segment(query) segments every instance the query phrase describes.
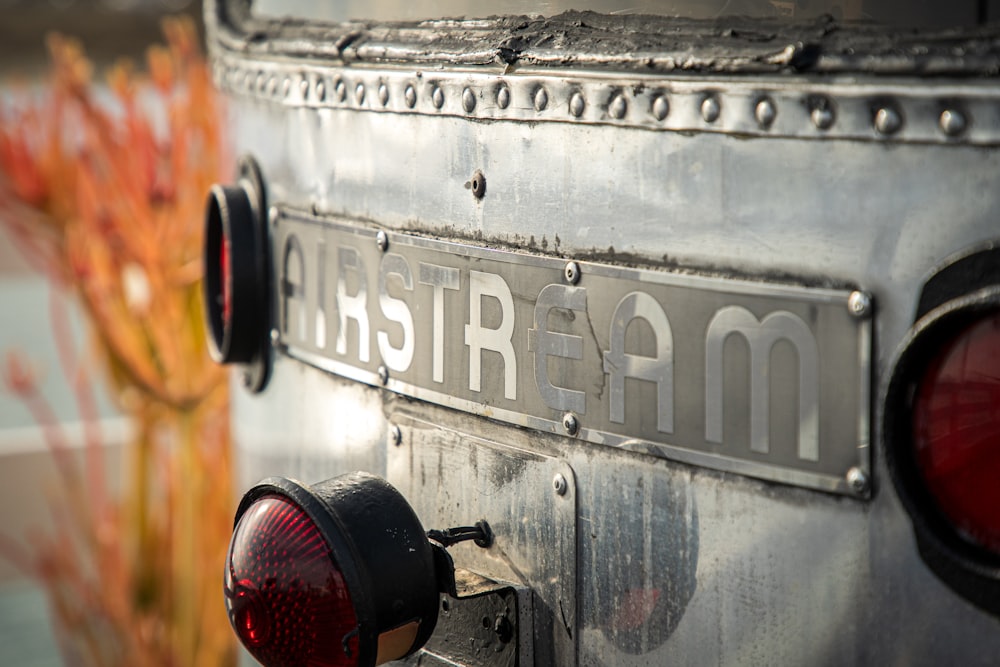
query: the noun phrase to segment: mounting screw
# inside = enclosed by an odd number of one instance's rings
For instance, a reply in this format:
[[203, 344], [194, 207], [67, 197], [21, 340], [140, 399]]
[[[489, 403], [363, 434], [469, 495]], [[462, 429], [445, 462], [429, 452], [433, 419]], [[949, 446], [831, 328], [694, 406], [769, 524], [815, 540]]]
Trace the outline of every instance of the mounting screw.
[[384, 252], [387, 250], [389, 243], [386, 232], [379, 230], [376, 235], [376, 244], [380, 251]]
[[485, 196], [486, 190], [486, 180], [484, 174], [479, 169], [472, 175], [471, 182], [471, 187], [472, 193], [476, 199], [481, 199]]
[[861, 495], [867, 492], [869, 488], [869, 479], [865, 472], [858, 467], [852, 467], [847, 472], [845, 478], [849, 488], [856, 494]]
[[872, 311], [872, 301], [870, 295], [864, 292], [855, 290], [850, 295], [847, 304], [849, 312], [853, 317], [860, 319], [866, 318], [870, 316]]
[[564, 275], [565, 279], [569, 284], [574, 285], [579, 282], [581, 275], [580, 267], [576, 261], [569, 261], [564, 268]]
[[377, 370], [378, 376], [380, 381], [383, 386], [387, 384], [389, 377], [389, 372], [387, 367], [383, 365], [380, 365]]
[[577, 417], [572, 413], [566, 413], [563, 417], [562, 424], [567, 434], [574, 436], [578, 433], [579, 427], [579, 422]]
[[395, 446], [400, 446], [402, 443], [402, 434], [401, 430], [399, 426], [392, 423], [389, 428], [389, 438], [391, 443]]
[[553, 478], [552, 485], [553, 485], [553, 489], [558, 496], [563, 496], [567, 493], [568, 487], [568, 483], [565, 477], [561, 473], [557, 473]]

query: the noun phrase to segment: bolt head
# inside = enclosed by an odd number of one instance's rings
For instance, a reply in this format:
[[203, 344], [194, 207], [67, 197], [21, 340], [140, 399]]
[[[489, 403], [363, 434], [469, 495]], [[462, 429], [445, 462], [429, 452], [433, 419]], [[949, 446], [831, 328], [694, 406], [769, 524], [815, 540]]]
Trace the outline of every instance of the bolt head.
[[656, 120], [661, 121], [665, 119], [669, 112], [669, 103], [665, 96], [659, 94], [653, 102], [651, 110], [653, 115]]
[[721, 113], [721, 107], [718, 98], [713, 95], [711, 95], [704, 98], [701, 105], [701, 114], [705, 122], [710, 123], [714, 123], [719, 117]]
[[572, 284], [576, 284], [579, 282], [581, 275], [580, 265], [576, 261], [571, 261], [566, 264], [564, 268], [564, 276], [567, 283]]
[[440, 109], [443, 107], [444, 101], [444, 93], [440, 87], [434, 87], [431, 94], [432, 102], [435, 108]]
[[539, 87], [535, 93], [533, 101], [536, 111], [543, 111], [547, 107], [548, 101], [548, 95], [546, 89]]
[[858, 467], [851, 467], [848, 471], [845, 477], [847, 483], [852, 492], [859, 495], [866, 493], [869, 489], [869, 479], [866, 473]]
[[562, 424], [567, 434], [573, 436], [577, 434], [579, 430], [579, 422], [577, 417], [572, 413], [566, 413], [563, 417]]
[[404, 99], [407, 107], [412, 108], [416, 105], [416, 91], [413, 85], [408, 85], [404, 92]]
[[561, 473], [557, 473], [553, 478], [552, 485], [553, 485], [553, 489], [557, 495], [562, 496], [566, 494], [568, 489], [568, 483], [565, 477]]
[[380, 251], [384, 252], [388, 249], [389, 242], [387, 234], [383, 231], [379, 230], [376, 235], [376, 244]]
[[386, 106], [388, 104], [389, 96], [389, 91], [388, 87], [385, 83], [381, 83], [379, 87], [378, 92], [379, 100], [382, 106]]
[[874, 123], [876, 130], [883, 135], [893, 135], [901, 129], [903, 122], [899, 111], [892, 107], [887, 106], [879, 109], [876, 113]]
[[777, 115], [777, 111], [774, 102], [769, 98], [763, 98], [757, 104], [755, 108], [755, 115], [758, 125], [761, 129], [768, 129], [773, 123]]
[[581, 117], [585, 109], [586, 104], [583, 95], [579, 92], [574, 92], [570, 99], [569, 106], [569, 110], [572, 115], [577, 118]]
[[510, 92], [508, 86], [502, 85], [497, 91], [497, 99], [496, 97], [497, 105], [502, 109], [506, 109], [510, 103]]
[[822, 101], [816, 103], [813, 107], [810, 113], [810, 117], [815, 127], [821, 130], [826, 130], [833, 126], [835, 115], [831, 104], [827, 100], [823, 99]]
[[476, 96], [470, 88], [465, 88], [463, 92], [462, 99], [463, 109], [468, 113], [472, 113], [476, 106]]
[[941, 114], [939, 120], [939, 125], [942, 131], [949, 137], [957, 137], [964, 133], [968, 124], [966, 117], [962, 112], [956, 109], [946, 109]]
[[616, 119], [623, 119], [627, 110], [627, 103], [624, 97], [624, 95], [619, 93], [614, 96], [609, 105], [609, 111], [612, 117]]
[[856, 290], [850, 294], [847, 304], [850, 314], [856, 318], [867, 318], [872, 313], [872, 301], [870, 295], [864, 292]]

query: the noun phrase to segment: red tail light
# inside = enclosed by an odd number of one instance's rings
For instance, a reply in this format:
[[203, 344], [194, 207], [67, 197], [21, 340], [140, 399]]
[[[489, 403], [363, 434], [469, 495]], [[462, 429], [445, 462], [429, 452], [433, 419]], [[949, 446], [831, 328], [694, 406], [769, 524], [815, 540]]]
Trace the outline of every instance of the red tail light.
[[913, 432], [917, 466], [930, 492], [941, 511], [962, 535], [975, 543], [1000, 554], [1000, 313], [993, 313], [960, 329], [945, 343], [927, 367], [918, 385], [913, 406]]
[[1000, 615], [1000, 409], [1000, 287], [989, 287], [939, 304], [920, 318], [902, 344], [885, 397], [883, 432], [886, 460], [900, 498], [911, 516], [918, 547], [925, 563], [939, 578], [976, 605]]
[[296, 667], [300, 665], [335, 666], [358, 665], [357, 618], [342, 574], [319, 530], [304, 511], [286, 498], [277, 495], [263, 497], [251, 505], [238, 522], [230, 545], [225, 585], [227, 610], [234, 630], [252, 655], [263, 664], [275, 667]]
[[268, 237], [263, 218], [264, 205], [263, 186], [259, 171], [251, 159], [245, 157], [240, 164], [240, 178], [235, 186], [216, 185], [211, 188], [206, 205], [204, 253], [204, 293], [209, 349], [213, 359], [220, 363], [237, 363], [246, 365], [245, 384], [254, 391], [262, 390], [267, 378], [270, 322]]
[[225, 574], [226, 607], [233, 628], [248, 651], [266, 667], [374, 665], [403, 657], [423, 646], [436, 626], [439, 601], [439, 581], [431, 545], [418, 519], [403, 497], [383, 479], [364, 473], [353, 473], [308, 487], [283, 478], [269, 478], [246, 493], [238, 511]]

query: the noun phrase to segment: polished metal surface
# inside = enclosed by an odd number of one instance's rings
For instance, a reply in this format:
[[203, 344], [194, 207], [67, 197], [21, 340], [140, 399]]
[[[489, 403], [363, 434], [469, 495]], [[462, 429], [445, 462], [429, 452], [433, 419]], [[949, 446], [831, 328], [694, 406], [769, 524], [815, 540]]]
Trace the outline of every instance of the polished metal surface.
[[[365, 257], [397, 254], [397, 239], [415, 237], [481, 249], [485, 259], [510, 248], [541, 259], [551, 281], [528, 280], [534, 301], [547, 283], [586, 289], [591, 266], [609, 266], [619, 273], [686, 275], [715, 284], [794, 285], [797, 295], [832, 291], [846, 331], [870, 330], [870, 381], [842, 395], [876, 423], [894, 352], [913, 322], [921, 285], [942, 261], [998, 238], [1000, 139], [996, 80], [991, 76], [919, 79], [881, 63], [878, 77], [860, 69], [845, 77], [796, 74], [741, 76], [703, 70], [645, 75], [573, 66], [545, 69], [497, 64], [490, 50], [481, 65], [428, 67], [414, 62], [360, 61], [348, 44], [326, 58], [312, 41], [295, 56], [280, 39], [240, 51], [225, 39], [215, 41], [217, 76], [231, 94], [235, 151], [254, 153], [264, 170], [270, 202], [321, 220], [363, 221]], [[517, 541], [516, 561], [460, 548], [457, 564], [542, 590], [550, 615], [572, 579], [576, 621], [553, 657], [536, 652], [536, 664], [821, 664], [992, 665], [1000, 651], [998, 620], [968, 604], [929, 571], [916, 550], [911, 523], [888, 477], [881, 442], [869, 423], [858, 422], [858, 460], [837, 469], [838, 483], [849, 495], [775, 483], [679, 460], [636, 441], [607, 446], [570, 433], [563, 419], [573, 416], [582, 435], [592, 414], [554, 409], [543, 428], [526, 428], [401, 395], [392, 389], [401, 373], [381, 357], [372, 323], [365, 378], [358, 383], [277, 352], [272, 382], [262, 396], [234, 392], [234, 429], [241, 448], [241, 481], [280, 473], [315, 480], [357, 468], [388, 475], [420, 509], [423, 523], [442, 526], [471, 509], [523, 521], [496, 529], [498, 542]], [[470, 389], [463, 328], [456, 345], [413, 355], [431, 386], [457, 372]], [[411, 265], [411, 285], [451, 299], [470, 282], [450, 257], [423, 276]], [[531, 484], [499, 488], [471, 459], [512, 460], [533, 455]], [[354, 270], [345, 273], [344, 311], [325, 310], [327, 346], [336, 349], [339, 318], [355, 333], [361, 313]], [[497, 351], [479, 378], [496, 402], [507, 400]], [[414, 319], [414, 332], [449, 320], [431, 306]], [[674, 395], [703, 404], [705, 387], [691, 388], [675, 376]], [[413, 443], [409, 419], [423, 422], [417, 447], [395, 444], [393, 424]], [[388, 275], [387, 298], [404, 299], [405, 270]], [[893, 109], [903, 123], [889, 134], [877, 127], [879, 110]], [[561, 538], [531, 537], [535, 523], [558, 522]], [[719, 101], [719, 118], [708, 124], [700, 108], [709, 93]], [[499, 300], [483, 296], [480, 317], [501, 320]], [[482, 199], [472, 196], [470, 176], [480, 170], [490, 183]], [[386, 348], [405, 356], [398, 314]], [[368, 297], [381, 313], [377, 273], [366, 280]], [[336, 239], [301, 249], [335, 258]], [[433, 361], [456, 352], [466, 365], [459, 371]], [[687, 323], [666, 312], [678, 346]], [[798, 367], [781, 384], [797, 402]], [[746, 316], [730, 309], [717, 326], [721, 332]], [[739, 300], [707, 309], [743, 306], [760, 320], [768, 315]], [[361, 345], [353, 332], [343, 346], [360, 360]], [[351, 93], [360, 82], [369, 92], [360, 106]], [[326, 302], [336, 299], [336, 275], [329, 275]], [[577, 262], [579, 282], [566, 278], [566, 263]], [[385, 254], [374, 243], [378, 229], [388, 234]], [[358, 47], [370, 49], [372, 31], [360, 31]], [[556, 474], [567, 478], [567, 496], [557, 495]], [[556, 372], [552, 388], [577, 389]], [[571, 522], [557, 503], [566, 498], [574, 504]], [[462, 106], [467, 87], [476, 97], [471, 113]], [[379, 364], [389, 372], [385, 389], [375, 380]], [[292, 83], [288, 97], [278, 97], [285, 75]], [[386, 107], [374, 92], [388, 86]], [[657, 430], [658, 409], [645, 426]], [[308, 321], [295, 329], [317, 334]], [[584, 337], [572, 328], [552, 332]], [[894, 128], [888, 111], [880, 126]]]

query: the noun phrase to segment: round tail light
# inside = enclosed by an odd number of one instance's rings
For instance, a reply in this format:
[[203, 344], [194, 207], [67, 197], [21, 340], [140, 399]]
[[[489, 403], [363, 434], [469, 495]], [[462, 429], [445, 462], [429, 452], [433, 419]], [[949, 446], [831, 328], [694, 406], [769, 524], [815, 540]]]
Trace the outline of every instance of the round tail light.
[[240, 163], [240, 176], [235, 186], [216, 185], [211, 188], [206, 203], [204, 253], [204, 297], [210, 354], [216, 362], [245, 364], [248, 370], [247, 385], [254, 390], [262, 390], [266, 377], [270, 312], [268, 291], [269, 287], [269, 267], [267, 230], [262, 218], [265, 205], [262, 180], [253, 159], [245, 158]]
[[910, 513], [923, 560], [946, 582], [976, 604], [1000, 614], [1000, 426], [1000, 287], [991, 287], [945, 303], [927, 313], [914, 326], [901, 348], [885, 399], [884, 436], [888, 464], [900, 497]]
[[353, 473], [308, 487], [284, 478], [269, 478], [249, 491], [240, 503], [227, 559], [224, 587], [227, 611], [234, 630], [248, 651], [265, 667], [375, 665], [402, 657], [419, 649], [430, 636], [437, 622], [439, 587], [431, 544], [413, 511], [400, 494], [383, 479], [364, 473]]

